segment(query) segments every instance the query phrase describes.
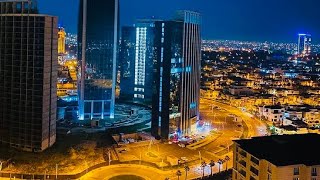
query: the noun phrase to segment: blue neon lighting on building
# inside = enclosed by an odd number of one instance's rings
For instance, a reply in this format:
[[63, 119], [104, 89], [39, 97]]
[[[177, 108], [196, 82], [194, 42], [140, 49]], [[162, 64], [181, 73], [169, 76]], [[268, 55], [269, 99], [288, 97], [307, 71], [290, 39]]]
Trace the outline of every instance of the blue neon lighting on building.
[[186, 67], [185, 72], [190, 73], [192, 70], [191, 66], [187, 66], [189, 67]]
[[190, 109], [192, 109], [196, 108], [197, 104], [197, 103], [194, 102], [190, 104]]

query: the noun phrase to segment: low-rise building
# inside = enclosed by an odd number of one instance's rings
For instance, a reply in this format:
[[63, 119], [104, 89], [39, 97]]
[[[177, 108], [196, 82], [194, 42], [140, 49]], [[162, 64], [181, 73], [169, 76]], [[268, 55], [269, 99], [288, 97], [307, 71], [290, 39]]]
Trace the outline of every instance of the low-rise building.
[[285, 110], [284, 107], [276, 105], [271, 105], [273, 106], [265, 106], [259, 107], [259, 114], [263, 116], [263, 117], [269, 121], [273, 122], [278, 123], [282, 122], [284, 115]]
[[319, 128], [320, 126], [320, 114], [319, 109], [309, 109], [303, 112], [303, 121], [308, 124], [309, 127], [315, 127]]
[[252, 89], [245, 86], [233, 86], [229, 88], [229, 90], [230, 94], [235, 95], [249, 95], [253, 94], [253, 90]]
[[233, 159], [233, 172], [232, 179], [235, 180], [318, 180], [320, 177], [320, 135], [316, 134], [302, 134], [298, 135], [267, 136], [263, 137], [255, 137], [251, 139], [239, 140], [235, 140], [235, 145], [233, 150], [234, 154]]

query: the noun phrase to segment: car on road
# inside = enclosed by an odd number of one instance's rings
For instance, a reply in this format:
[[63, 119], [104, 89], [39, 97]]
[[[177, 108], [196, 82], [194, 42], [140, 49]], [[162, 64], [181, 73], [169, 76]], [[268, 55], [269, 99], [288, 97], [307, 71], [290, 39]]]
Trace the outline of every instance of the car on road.
[[118, 151], [119, 153], [126, 152], [127, 152], [127, 149], [123, 149]]

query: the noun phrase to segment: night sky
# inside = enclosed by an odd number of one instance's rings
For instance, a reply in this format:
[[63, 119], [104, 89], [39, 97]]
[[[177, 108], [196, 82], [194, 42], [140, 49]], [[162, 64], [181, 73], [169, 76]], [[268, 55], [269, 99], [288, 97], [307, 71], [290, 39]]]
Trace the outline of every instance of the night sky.
[[[319, 10], [320, 4], [320, 0], [121, 0], [121, 25], [132, 25], [137, 18], [146, 18], [153, 17], [165, 19], [169, 18], [174, 14], [175, 10], [187, 9], [188, 10], [194, 10], [202, 13], [203, 19], [203, 39], [219, 39], [242, 40], [295, 42], [297, 38], [297, 33], [311, 33], [314, 41], [320, 42], [320, 15]], [[59, 22], [65, 26], [67, 31], [75, 33], [77, 30], [78, 0], [38, 0], [40, 12], [59, 16]]]

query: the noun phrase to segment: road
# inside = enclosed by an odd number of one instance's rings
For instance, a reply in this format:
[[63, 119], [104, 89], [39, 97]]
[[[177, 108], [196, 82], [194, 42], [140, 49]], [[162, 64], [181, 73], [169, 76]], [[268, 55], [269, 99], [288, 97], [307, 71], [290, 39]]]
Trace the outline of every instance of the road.
[[264, 136], [268, 133], [267, 128], [265, 123], [258, 119], [253, 117], [252, 115], [237, 108], [226, 104], [210, 100], [202, 99], [202, 101], [206, 103], [210, 103], [223, 109], [224, 109], [230, 113], [234, 114], [241, 118], [248, 127], [248, 137], [263, 136]]
[[[125, 175], [133, 175], [144, 178], [146, 180], [163, 180], [166, 178], [170, 178], [170, 180], [177, 180], [178, 178], [176, 175], [177, 170], [165, 171], [160, 170], [155, 168], [141, 165], [125, 164], [121, 165], [117, 165], [109, 166], [97, 169], [91, 172], [80, 178], [80, 180], [108, 180], [116, 175], [116, 176]], [[192, 167], [188, 173], [187, 176], [188, 179], [192, 179], [203, 176], [202, 175], [202, 169], [198, 167]], [[186, 174], [183, 168], [178, 169], [182, 172], [180, 179], [185, 179]], [[205, 170], [205, 175], [209, 175], [210, 173], [210, 167], [206, 167]], [[218, 166], [214, 166], [213, 169], [214, 172], [218, 171]]]
[[[226, 156], [233, 157], [231, 148], [232, 140], [237, 139], [241, 137], [246, 138], [257, 136], [262, 136], [267, 134], [267, 128], [265, 124], [258, 119], [254, 119], [251, 115], [236, 108], [226, 104], [205, 99], [201, 99], [200, 113], [203, 120], [210, 124], [211, 128], [216, 129], [216, 133], [212, 136], [208, 136], [209, 142], [199, 146], [199, 148], [194, 149], [186, 148], [182, 148], [175, 144], [165, 144], [163, 143], [151, 145], [137, 146], [134, 144], [125, 145], [127, 152], [118, 154], [121, 161], [130, 163], [133, 160], [141, 160], [158, 164], [165, 161], [169, 155], [179, 158], [184, 157], [188, 158], [189, 160], [193, 159], [193, 162], [189, 164], [191, 169], [188, 174], [188, 178], [202, 177], [202, 171], [200, 167], [200, 162], [205, 160], [207, 164], [212, 160], [216, 162]], [[136, 175], [145, 178], [146, 180], [150, 179], [154, 180], [155, 179], [163, 180], [167, 177], [172, 180], [179, 179], [175, 176], [177, 169], [175, 169], [168, 171], [163, 171], [160, 169], [150, 167], [136, 164], [123, 164], [97, 169], [80, 179], [103, 179], [107, 180], [115, 175]], [[231, 115], [232, 113], [243, 120], [242, 122], [236, 122]], [[181, 179], [185, 179], [185, 172], [183, 167], [179, 168], [182, 173]], [[206, 175], [210, 174], [210, 167], [206, 166], [205, 171]], [[218, 165], [217, 162], [213, 169], [214, 174], [218, 171]], [[228, 162], [228, 167], [232, 168], [232, 160]], [[152, 151], [152, 156], [147, 154]], [[248, 129], [244, 128], [244, 122]], [[216, 109], [212, 108], [214, 106], [218, 107]], [[225, 165], [220, 169], [224, 169]]]

